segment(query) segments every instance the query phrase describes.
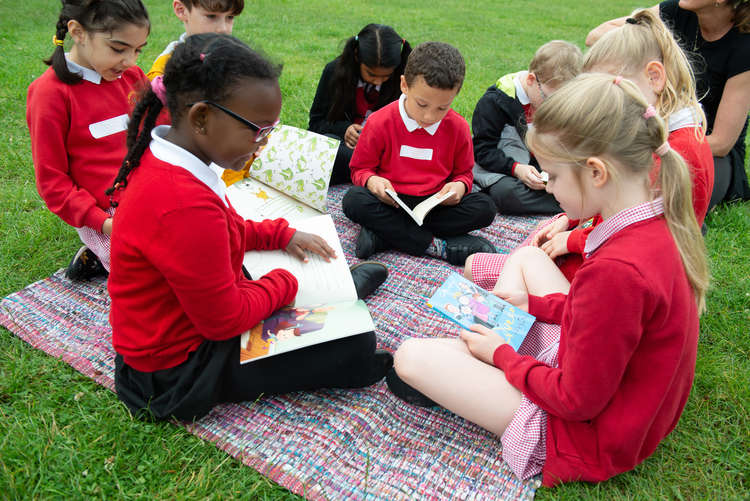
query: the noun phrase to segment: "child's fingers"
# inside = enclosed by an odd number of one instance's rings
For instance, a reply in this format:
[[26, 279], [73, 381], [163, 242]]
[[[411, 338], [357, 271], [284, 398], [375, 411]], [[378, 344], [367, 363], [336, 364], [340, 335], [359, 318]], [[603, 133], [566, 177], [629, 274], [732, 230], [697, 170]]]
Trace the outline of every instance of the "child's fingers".
[[494, 334], [492, 330], [491, 330], [485, 326], [480, 324], [473, 324], [470, 326], [470, 330], [475, 333], [476, 333], [481, 336], [485, 336], [492, 335]]
[[297, 244], [293, 244], [287, 248], [287, 252], [291, 254], [300, 260], [304, 262], [308, 262], [308, 259], [303, 248]]

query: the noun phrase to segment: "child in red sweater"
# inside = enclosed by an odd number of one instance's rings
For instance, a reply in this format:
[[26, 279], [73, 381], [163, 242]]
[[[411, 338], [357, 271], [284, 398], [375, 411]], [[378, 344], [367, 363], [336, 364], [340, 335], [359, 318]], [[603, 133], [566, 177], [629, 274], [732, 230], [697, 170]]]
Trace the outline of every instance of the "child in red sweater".
[[[648, 112], [648, 105], [635, 83], [603, 74], [583, 74], [561, 88], [538, 109], [526, 141], [550, 179], [546, 186], [572, 218], [584, 220], [601, 213], [603, 220], [591, 233], [586, 244], [586, 259], [570, 283], [543, 250], [529, 246], [511, 255], [500, 277], [497, 295], [538, 317], [517, 353], [497, 334], [478, 324], [460, 334], [460, 339], [410, 339], [401, 345], [395, 355], [395, 370], [387, 375], [388, 386], [398, 395], [418, 405], [438, 403], [502, 437], [503, 457], [521, 479], [542, 472], [544, 486], [571, 481], [601, 481], [629, 470], [647, 458], [675, 426], [688, 398], [694, 374], [700, 317], [709, 280], [703, 241], [690, 200], [690, 173], [683, 159], [668, 146], [666, 126], [661, 118]], [[661, 158], [658, 199], [649, 187], [656, 154]]]
[[[55, 49], [47, 64], [52, 66], [29, 86], [27, 102], [27, 117], [38, 192], [50, 210], [68, 224], [76, 228], [84, 245], [71, 261], [66, 272], [69, 279], [84, 279], [109, 271], [109, 241], [112, 228], [112, 211], [104, 192], [111, 183], [126, 153], [125, 132], [134, 93], [145, 80], [145, 75], [135, 64], [149, 34], [150, 24], [147, 12], [140, 0], [103, 0], [99, 2], [64, 1], [54, 39]], [[63, 42], [68, 32], [74, 41], [69, 54], [64, 53]]]
[[[121, 196], [115, 216], [111, 251], [112, 265], [108, 286], [111, 299], [110, 320], [115, 351], [115, 384], [118, 395], [133, 413], [159, 419], [176, 418], [189, 421], [205, 415], [216, 403], [252, 400], [262, 395], [326, 387], [362, 387], [381, 379], [393, 360], [388, 352], [375, 352], [375, 332], [365, 333], [241, 365], [239, 336], [281, 307], [289, 304], [297, 293], [297, 281], [287, 270], [277, 269], [253, 281], [243, 276], [242, 261], [246, 249], [283, 249], [303, 260], [308, 250], [328, 259], [334, 254], [323, 238], [291, 229], [285, 220], [245, 221], [235, 211], [224, 194], [225, 185], [211, 164], [227, 169], [240, 170], [277, 124], [282, 100], [277, 77], [281, 70], [231, 36], [211, 33], [191, 36], [178, 46], [166, 66], [164, 78], [158, 76], [134, 110], [128, 132], [129, 151], [110, 191]], [[153, 127], [166, 102], [173, 126]]]
[[[687, 58], [668, 29], [658, 17], [647, 10], [639, 10], [621, 27], [610, 31], [595, 43], [584, 58], [584, 71], [609, 73], [615, 76], [619, 75], [636, 83], [654, 110], [667, 122], [670, 146], [681, 155], [690, 169], [692, 182], [692, 200], [695, 216], [699, 225], [703, 225], [714, 183], [714, 163], [710, 147], [705, 137], [705, 120], [696, 96], [694, 78]], [[602, 219], [598, 216], [581, 224], [562, 214], [536, 233], [527, 243], [541, 248], [558, 263], [561, 270], [569, 280], [581, 265], [587, 236]], [[507, 256], [485, 255], [470, 256], [464, 274], [483, 287], [493, 288]], [[656, 180], [657, 175], [654, 171], [651, 178]]]
[[[446, 43], [428, 42], [419, 45], [409, 56], [401, 81], [401, 98], [370, 115], [361, 133], [350, 164], [352, 181], [356, 186], [349, 190], [343, 200], [343, 212], [353, 221], [362, 225], [355, 249], [357, 257], [364, 259], [377, 252], [391, 248], [414, 255], [429, 254], [446, 260], [453, 264], [462, 265], [468, 255], [477, 252], [494, 252], [494, 247], [485, 239], [467, 233], [488, 226], [494, 220], [495, 208], [490, 196], [480, 193], [470, 193], [472, 184], [473, 151], [468, 123], [450, 107], [462, 84], [465, 71], [464, 61], [458, 50]], [[426, 215], [423, 225], [419, 225], [386, 193], [387, 189], [396, 192], [410, 209], [434, 194], [452, 194]]]

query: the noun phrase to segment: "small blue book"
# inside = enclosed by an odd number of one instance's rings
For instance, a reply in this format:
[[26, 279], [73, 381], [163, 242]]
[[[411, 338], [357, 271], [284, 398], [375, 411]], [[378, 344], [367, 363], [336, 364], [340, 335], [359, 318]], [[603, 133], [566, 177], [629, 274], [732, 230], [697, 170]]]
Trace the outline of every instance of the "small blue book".
[[472, 324], [480, 324], [498, 333], [517, 351], [536, 318], [524, 311], [499, 298], [456, 273], [452, 273], [445, 282], [433, 295], [428, 301], [428, 305], [459, 325], [468, 330]]

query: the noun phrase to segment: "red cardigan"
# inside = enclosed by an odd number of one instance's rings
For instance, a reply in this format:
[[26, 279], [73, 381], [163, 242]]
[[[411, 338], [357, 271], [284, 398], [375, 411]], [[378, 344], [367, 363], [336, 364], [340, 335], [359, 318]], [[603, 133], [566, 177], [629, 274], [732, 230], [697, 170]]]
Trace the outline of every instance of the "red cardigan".
[[[399, 101], [395, 101], [370, 115], [362, 131], [350, 163], [353, 184], [364, 187], [370, 176], [376, 175], [389, 179], [397, 193], [418, 196], [431, 195], [437, 192], [448, 182], [460, 181], [465, 184], [467, 194], [471, 189], [473, 178], [472, 170], [474, 162], [472, 142], [468, 122], [453, 110], [449, 110], [433, 136], [421, 128], [409, 133], [399, 112]], [[419, 159], [402, 155], [403, 149], [431, 150], [431, 160]]]
[[71, 226], [78, 227], [86, 226], [100, 231], [103, 223], [109, 216], [104, 210], [109, 207], [109, 198], [103, 192], [111, 186], [127, 152], [125, 128], [108, 129], [102, 122], [129, 114], [132, 108], [136, 92], [147, 79], [140, 68], [133, 66], [125, 71], [120, 78], [113, 81], [102, 80], [98, 84], [85, 80], [73, 85], [66, 84], [59, 80], [52, 69], [48, 69], [29, 86], [27, 100], [27, 117], [38, 192], [50, 210]]
[[144, 373], [177, 366], [205, 340], [223, 340], [239, 335], [267, 317], [278, 308], [291, 302], [297, 291], [297, 280], [286, 270], [274, 270], [257, 280], [246, 280], [241, 269], [245, 250], [285, 248], [294, 233], [285, 220], [245, 221], [207, 186], [183, 168], [158, 160], [147, 150], [124, 190], [114, 218], [111, 248], [111, 272], [108, 283], [111, 300], [110, 322], [112, 326], [114, 347], [128, 365]]
[[505, 372], [507, 380], [548, 413], [545, 465], [543, 471], [543, 484], [548, 487], [567, 480], [601, 481], [633, 468], [653, 453], [656, 447], [674, 428], [686, 403], [694, 376], [699, 327], [696, 303], [675, 244], [663, 218], [655, 217], [631, 225], [614, 234], [587, 258], [576, 274], [568, 295], [554, 294], [543, 297], [529, 296], [529, 311], [541, 321], [561, 324], [561, 336], [558, 354], [559, 368], [551, 368], [529, 356], [520, 356], [507, 344], [495, 351], [494, 364]]

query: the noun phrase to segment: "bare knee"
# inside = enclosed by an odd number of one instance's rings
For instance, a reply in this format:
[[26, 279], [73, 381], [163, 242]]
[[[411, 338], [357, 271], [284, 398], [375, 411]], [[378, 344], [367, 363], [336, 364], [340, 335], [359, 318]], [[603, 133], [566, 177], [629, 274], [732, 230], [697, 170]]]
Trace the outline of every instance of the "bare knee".
[[473, 281], [472, 276], [472, 265], [474, 254], [473, 254], [469, 256], [468, 256], [466, 260], [464, 268], [463, 275], [466, 279], [471, 280]]
[[410, 338], [403, 342], [398, 348], [394, 354], [394, 369], [401, 379], [407, 382], [414, 380], [416, 375], [421, 372], [425, 350], [425, 340], [417, 338]]

